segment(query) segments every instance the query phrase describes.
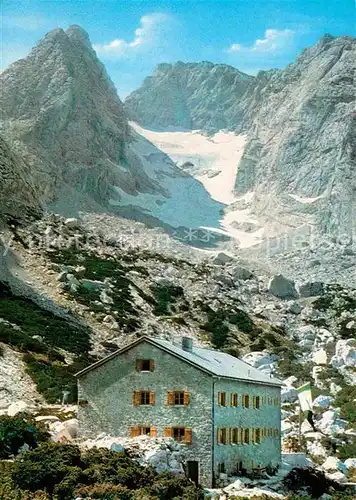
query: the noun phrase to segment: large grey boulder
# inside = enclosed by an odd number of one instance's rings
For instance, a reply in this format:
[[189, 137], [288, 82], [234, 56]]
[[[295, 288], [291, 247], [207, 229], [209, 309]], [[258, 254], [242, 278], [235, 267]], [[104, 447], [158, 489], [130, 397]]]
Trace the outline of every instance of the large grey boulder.
[[321, 281], [318, 281], [314, 282], [307, 282], [299, 286], [298, 289], [299, 295], [302, 297], [312, 297], [322, 295], [324, 294], [324, 283], [320, 282]]
[[234, 266], [232, 270], [231, 269], [231, 273], [234, 279], [239, 280], [248, 280], [253, 278], [254, 276], [254, 274], [249, 270], [248, 269], [241, 266]]
[[281, 274], [273, 276], [270, 281], [268, 285], [268, 291], [273, 295], [279, 298], [284, 299], [293, 299], [298, 297], [298, 294], [295, 285], [294, 281], [290, 280], [286, 278]]

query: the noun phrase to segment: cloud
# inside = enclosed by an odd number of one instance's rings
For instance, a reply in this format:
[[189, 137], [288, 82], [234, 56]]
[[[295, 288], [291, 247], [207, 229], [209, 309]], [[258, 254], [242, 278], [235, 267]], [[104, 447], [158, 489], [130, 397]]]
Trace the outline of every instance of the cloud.
[[98, 54], [115, 57], [122, 57], [134, 53], [152, 48], [161, 41], [165, 25], [170, 21], [170, 17], [168, 15], [160, 13], [151, 13], [140, 18], [140, 26], [135, 30], [133, 40], [129, 42], [123, 39], [115, 39], [106, 44], [94, 44], [94, 48]]
[[227, 50], [228, 53], [248, 53], [252, 54], [254, 53], [258, 54], [267, 53], [275, 53], [289, 46], [290, 46], [295, 34], [295, 31], [290, 29], [279, 30], [273, 29], [267, 29], [265, 32], [265, 37], [262, 39], [258, 39], [250, 46], [246, 46], [236, 43], [232, 44]]

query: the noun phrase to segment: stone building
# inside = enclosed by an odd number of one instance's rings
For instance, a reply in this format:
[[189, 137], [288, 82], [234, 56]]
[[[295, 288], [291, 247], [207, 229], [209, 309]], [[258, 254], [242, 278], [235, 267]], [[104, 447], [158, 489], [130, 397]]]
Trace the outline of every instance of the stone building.
[[205, 486], [212, 486], [220, 473], [233, 474], [242, 469], [247, 470], [279, 466], [281, 455], [280, 432], [280, 382], [260, 372], [251, 366], [226, 353], [195, 347], [190, 339], [184, 337], [179, 345], [160, 339], [143, 336], [126, 347], [115, 352], [78, 373], [79, 422], [81, 436], [94, 437], [103, 432], [114, 436], [133, 437], [142, 434], [171, 437], [186, 444], [186, 469], [189, 477]]

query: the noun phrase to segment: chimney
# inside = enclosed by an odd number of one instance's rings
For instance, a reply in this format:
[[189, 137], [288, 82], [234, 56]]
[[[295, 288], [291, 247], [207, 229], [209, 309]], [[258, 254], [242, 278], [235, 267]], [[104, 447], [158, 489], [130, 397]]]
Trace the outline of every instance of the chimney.
[[182, 337], [182, 348], [183, 350], [188, 352], [192, 352], [193, 348], [193, 341], [191, 338], [187, 337]]

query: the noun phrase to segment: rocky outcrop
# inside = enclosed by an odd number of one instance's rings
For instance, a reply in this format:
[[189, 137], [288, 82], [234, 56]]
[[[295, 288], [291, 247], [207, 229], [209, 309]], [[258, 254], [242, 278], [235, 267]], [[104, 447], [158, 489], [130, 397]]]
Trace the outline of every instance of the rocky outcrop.
[[[131, 119], [148, 128], [161, 129], [172, 127], [187, 129], [194, 129], [217, 130], [224, 128], [235, 127], [236, 122], [240, 120], [238, 102], [242, 99], [250, 83], [254, 78], [230, 66], [222, 64], [214, 64], [206, 61], [199, 63], [158, 64], [151, 76], [146, 78], [142, 86], [125, 99], [125, 107]], [[234, 105], [234, 113], [229, 112]]]
[[275, 275], [270, 281], [268, 287], [269, 292], [273, 295], [282, 299], [290, 299], [297, 298], [298, 294], [295, 287], [295, 283], [293, 281], [286, 278], [282, 275]]
[[15, 219], [22, 219], [32, 215], [39, 215], [41, 211], [41, 201], [38, 195], [38, 187], [29, 166], [25, 163], [21, 157], [13, 152], [3, 138], [0, 135], [0, 219], [8, 220]]
[[350, 235], [355, 224], [356, 188], [354, 171], [356, 166], [356, 145], [355, 83], [356, 39], [349, 37], [334, 38], [326, 35], [314, 46], [304, 51], [295, 62], [283, 70], [264, 73], [257, 76], [254, 88], [246, 103], [244, 118], [246, 127], [250, 130], [245, 151], [239, 166], [235, 189], [241, 195], [254, 190], [253, 210], [267, 221], [278, 219], [292, 228], [306, 222], [316, 224], [321, 231]]

